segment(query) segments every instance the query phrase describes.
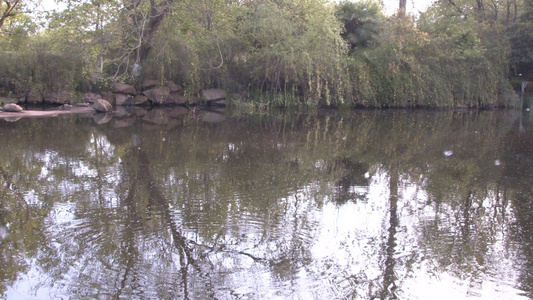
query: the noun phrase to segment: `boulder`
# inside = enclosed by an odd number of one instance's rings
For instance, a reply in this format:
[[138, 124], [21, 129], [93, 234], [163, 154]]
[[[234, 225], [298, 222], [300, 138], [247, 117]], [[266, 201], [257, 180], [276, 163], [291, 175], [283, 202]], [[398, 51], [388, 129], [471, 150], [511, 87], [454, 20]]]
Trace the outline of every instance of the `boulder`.
[[226, 97], [226, 91], [222, 89], [208, 89], [206, 90], [202, 90], [201, 93], [201, 98], [205, 101], [212, 101], [216, 100], [225, 99]]
[[112, 111], [112, 106], [108, 101], [101, 99], [97, 99], [93, 105], [93, 109], [98, 112], [108, 112]]
[[112, 120], [112, 116], [110, 114], [106, 113], [103, 113], [99, 114], [94, 114], [93, 117], [93, 121], [97, 124], [99, 125], [107, 123], [111, 120]]
[[133, 97], [131, 95], [125, 94], [115, 94], [115, 105], [118, 106], [130, 106], [134, 105]]
[[113, 103], [115, 99], [114, 98], [114, 94], [111, 92], [104, 92], [101, 97], [101, 99], [103, 99], [109, 102], [109, 103]]
[[160, 82], [156, 80], [146, 80], [142, 83], [141, 87], [143, 91], [147, 89], [155, 87], [160, 85]]
[[162, 104], [171, 104], [182, 105], [187, 104], [189, 100], [188, 98], [177, 93], [172, 93], [164, 99], [164, 103]]
[[150, 105], [150, 103], [149, 99], [145, 95], [139, 94], [133, 98], [133, 104], [136, 106], [145, 106]]
[[150, 89], [143, 92], [143, 93], [152, 103], [157, 104], [162, 104], [165, 100], [170, 94], [170, 89], [167, 87], [155, 87]]
[[3, 111], [6, 112], [22, 112], [23, 110], [23, 108], [22, 107], [18, 105], [13, 103], [10, 103], [3, 106]]
[[57, 105], [61, 105], [66, 103], [73, 99], [74, 96], [73, 93], [64, 91], [52, 91], [46, 93], [43, 99], [44, 104]]
[[175, 82], [169, 81], [165, 85], [169, 87], [171, 93], [176, 93], [182, 91], [182, 86], [174, 83]]
[[132, 95], [136, 95], [137, 93], [136, 89], [131, 85], [123, 83], [114, 83], [111, 89], [111, 92], [116, 93]]

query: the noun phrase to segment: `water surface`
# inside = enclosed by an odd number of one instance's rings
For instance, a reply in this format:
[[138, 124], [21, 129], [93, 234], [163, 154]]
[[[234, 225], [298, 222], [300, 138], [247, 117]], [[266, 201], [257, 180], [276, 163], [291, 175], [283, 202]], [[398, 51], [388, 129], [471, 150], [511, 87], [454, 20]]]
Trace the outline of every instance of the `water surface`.
[[136, 116], [130, 112], [112, 116], [64, 116], [56, 118], [0, 120], [0, 293], [6, 299], [525, 299], [533, 298], [533, 116], [513, 111], [460, 112], [446, 111], [323, 111], [303, 113], [280, 112], [245, 115], [228, 112], [184, 112], [180, 110], [160, 110]]

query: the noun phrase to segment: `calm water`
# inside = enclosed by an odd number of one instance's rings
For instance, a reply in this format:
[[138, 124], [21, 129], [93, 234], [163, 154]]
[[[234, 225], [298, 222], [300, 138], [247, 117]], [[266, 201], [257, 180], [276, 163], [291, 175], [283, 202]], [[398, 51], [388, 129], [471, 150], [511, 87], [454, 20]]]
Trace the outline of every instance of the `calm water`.
[[513, 112], [357, 111], [346, 112], [324, 111], [295, 114], [285, 112], [246, 115], [197, 112], [193, 114], [177, 109], [139, 113], [139, 118], [124, 112], [113, 118], [103, 115], [92, 117], [74, 116], [40, 119], [0, 120], [0, 298], [13, 299], [533, 299], [533, 114]]

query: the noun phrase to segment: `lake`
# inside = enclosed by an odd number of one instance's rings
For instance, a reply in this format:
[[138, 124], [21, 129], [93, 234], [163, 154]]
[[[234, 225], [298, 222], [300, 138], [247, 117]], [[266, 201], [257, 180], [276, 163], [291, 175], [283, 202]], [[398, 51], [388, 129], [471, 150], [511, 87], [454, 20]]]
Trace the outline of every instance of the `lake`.
[[13, 299], [533, 299], [533, 113], [514, 111], [474, 111], [378, 110], [240, 113], [229, 111], [191, 111], [179, 109], [122, 111], [113, 116], [66, 115], [53, 118], [0, 119], [0, 298]]

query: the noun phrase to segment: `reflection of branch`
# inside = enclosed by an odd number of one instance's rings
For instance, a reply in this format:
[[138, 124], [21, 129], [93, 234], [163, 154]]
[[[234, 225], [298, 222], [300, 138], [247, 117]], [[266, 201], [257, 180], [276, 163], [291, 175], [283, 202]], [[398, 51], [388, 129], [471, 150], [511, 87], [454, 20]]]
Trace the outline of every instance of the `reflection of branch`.
[[175, 246], [180, 250], [180, 261], [182, 268], [189, 264], [194, 264], [195, 260], [192, 256], [192, 250], [187, 245], [187, 240], [180, 232], [171, 215], [169, 204], [162, 192], [159, 189], [149, 170], [149, 162], [145, 153], [137, 149], [132, 149], [138, 154], [139, 168], [139, 179], [143, 180], [145, 187], [149, 193], [149, 198], [155, 200], [163, 212], [172, 234]]
[[265, 258], [258, 257], [246, 252], [237, 250], [227, 249], [225, 244], [221, 244], [218, 248], [216, 243], [212, 246], [207, 245], [198, 243], [193, 241], [189, 241], [191, 244], [211, 250], [211, 252], [219, 252], [232, 253], [246, 256], [252, 259], [256, 262], [262, 262], [267, 263], [270, 265], [277, 265], [282, 263], [286, 261], [288, 259], [283, 259], [276, 261]]
[[[124, 235], [127, 239], [126, 240], [125, 250], [120, 251], [124, 253], [127, 260], [126, 263], [126, 268], [120, 282], [120, 287], [113, 296], [113, 299], [120, 299], [122, 292], [126, 286], [127, 279], [130, 272], [133, 269], [135, 261], [137, 257], [134, 245], [134, 239], [133, 228], [132, 224], [127, 224]], [[127, 196], [124, 201], [126, 205], [130, 206], [134, 206], [134, 200], [136, 192], [136, 187], [134, 181], [132, 181], [131, 187]], [[128, 219], [136, 221], [137, 219], [135, 215], [136, 210], [132, 207], [128, 207]]]
[[396, 299], [396, 280], [394, 270], [396, 262], [394, 255], [396, 243], [396, 237], [395, 237], [399, 223], [397, 211], [398, 191], [399, 174], [398, 165], [394, 164], [390, 169], [389, 195], [390, 209], [390, 216], [388, 234], [386, 245], [386, 257], [383, 284], [383, 289], [381, 299], [389, 298], [392, 299]]
[[[173, 219], [168, 201], [160, 190], [151, 174], [149, 166], [150, 164], [146, 155], [146, 154], [137, 148], [133, 148], [131, 151], [138, 157], [138, 168], [134, 178], [137, 180], [132, 181], [131, 191], [134, 191], [138, 180], [148, 192], [149, 202], [150, 204], [153, 200], [159, 206], [170, 229], [174, 246], [178, 250], [182, 275], [184, 299], [189, 299], [188, 284], [188, 266], [196, 264], [192, 254], [192, 250], [187, 246], [188, 240], [182, 235]], [[128, 198], [133, 197], [134, 192], [131, 192], [128, 196]]]

